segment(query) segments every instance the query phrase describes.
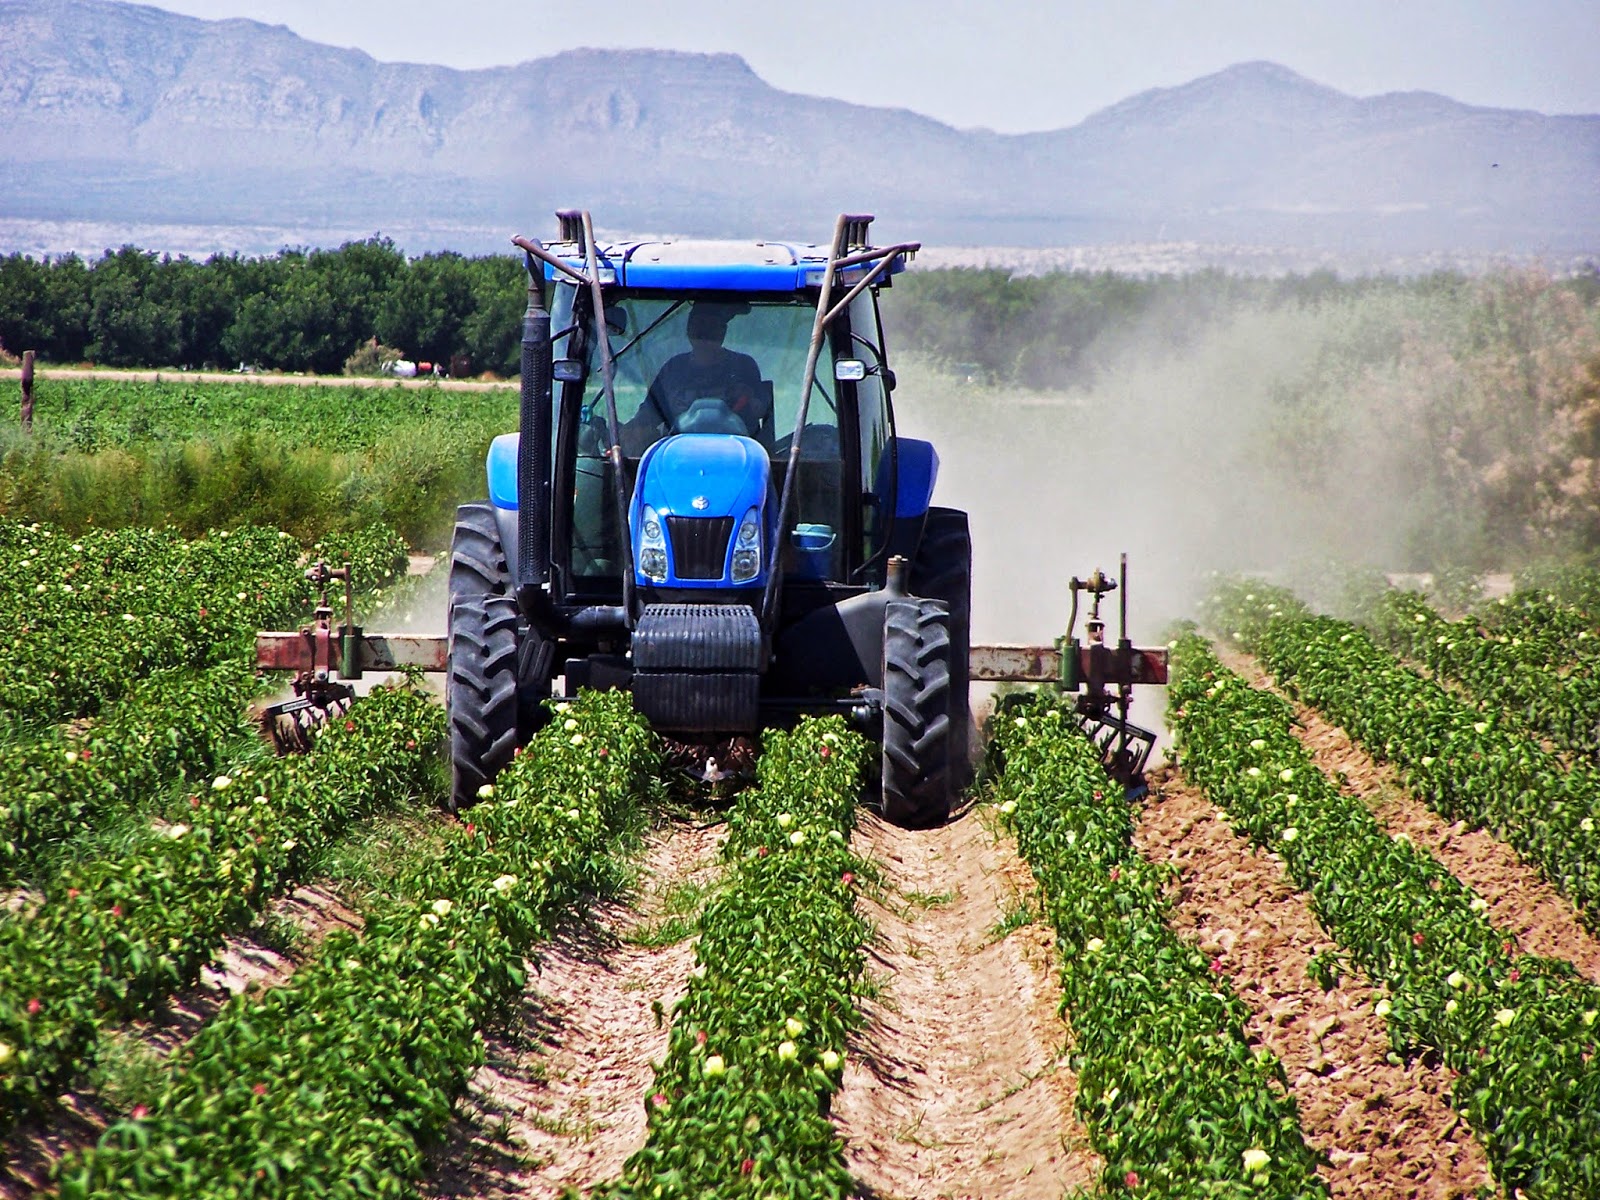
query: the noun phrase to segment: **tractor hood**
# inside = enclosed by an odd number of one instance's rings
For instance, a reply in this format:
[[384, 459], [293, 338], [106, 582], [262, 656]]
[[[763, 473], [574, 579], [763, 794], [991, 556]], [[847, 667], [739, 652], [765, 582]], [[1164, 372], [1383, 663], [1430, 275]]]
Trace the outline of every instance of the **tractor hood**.
[[764, 449], [750, 437], [722, 434], [682, 434], [663, 439], [648, 450], [641, 463], [635, 501], [653, 507], [660, 516], [711, 517], [742, 517], [750, 507], [761, 505], [766, 498], [770, 476], [770, 461]]
[[635, 578], [638, 585], [671, 588], [754, 588], [763, 584], [771, 568], [776, 539], [769, 523], [775, 518], [776, 504], [767, 503], [772, 492], [770, 459], [760, 444], [751, 438], [735, 434], [695, 433], [669, 436], [649, 447], [642, 460], [630, 513], [630, 530], [635, 551]]

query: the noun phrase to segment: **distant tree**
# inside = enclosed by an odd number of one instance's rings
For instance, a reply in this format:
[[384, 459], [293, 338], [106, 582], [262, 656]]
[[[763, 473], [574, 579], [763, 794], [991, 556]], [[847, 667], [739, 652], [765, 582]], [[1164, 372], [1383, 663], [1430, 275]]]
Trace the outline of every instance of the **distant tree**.
[[126, 245], [114, 252], [108, 252], [90, 271], [89, 358], [97, 363], [112, 366], [174, 365], [182, 361], [181, 324], [175, 307], [163, 302], [163, 264], [157, 261], [155, 254]]
[[471, 314], [474, 302], [472, 273], [465, 259], [453, 252], [426, 255], [411, 262], [392, 283], [377, 312], [376, 329], [381, 342], [401, 348], [413, 359], [447, 363], [452, 355], [460, 350], [462, 325]]
[[521, 322], [527, 301], [527, 279], [522, 260], [508, 256], [487, 256], [468, 260], [473, 290], [473, 308], [461, 326], [462, 349], [470, 358], [474, 372], [490, 372], [509, 377], [518, 374], [520, 367]]

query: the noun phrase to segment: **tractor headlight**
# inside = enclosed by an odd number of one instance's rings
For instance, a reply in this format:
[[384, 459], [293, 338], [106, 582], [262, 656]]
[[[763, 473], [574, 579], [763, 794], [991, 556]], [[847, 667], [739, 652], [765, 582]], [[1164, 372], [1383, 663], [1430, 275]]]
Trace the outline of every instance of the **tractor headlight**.
[[738, 529], [732, 564], [732, 582], [745, 582], [757, 577], [761, 568], [761, 545], [760, 514], [758, 508], [752, 507], [743, 518]]
[[641, 574], [656, 582], [664, 582], [668, 574], [668, 561], [662, 526], [658, 514], [649, 506], [645, 506], [642, 513], [638, 554], [638, 568]]

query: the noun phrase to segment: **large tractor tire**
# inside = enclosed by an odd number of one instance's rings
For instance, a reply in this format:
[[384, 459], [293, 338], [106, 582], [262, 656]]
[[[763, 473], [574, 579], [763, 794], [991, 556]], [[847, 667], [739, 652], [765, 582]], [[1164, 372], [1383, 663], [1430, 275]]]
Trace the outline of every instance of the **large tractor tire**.
[[508, 567], [491, 505], [482, 502], [458, 507], [449, 572], [447, 707], [451, 732], [452, 789], [450, 805], [453, 812], [477, 801], [480, 787], [493, 780], [548, 717], [541, 701], [549, 696], [554, 646], [525, 623], [512, 593]]
[[450, 805], [453, 812], [477, 802], [481, 788], [494, 780], [526, 738], [519, 737], [518, 671], [520, 614], [513, 596], [470, 596], [451, 599], [449, 622], [449, 665], [447, 677], [447, 705], [451, 735], [452, 789]]
[[907, 597], [888, 601], [885, 613], [883, 676], [882, 801], [884, 819], [905, 828], [927, 828], [948, 820], [954, 787], [950, 766], [950, 612], [942, 601]]
[[972, 777], [974, 727], [971, 718], [970, 677], [972, 546], [967, 512], [935, 506], [929, 510], [922, 539], [911, 565], [908, 586], [911, 594], [945, 602], [949, 609], [950, 671], [949, 703], [952, 787], [958, 793], [967, 787]]

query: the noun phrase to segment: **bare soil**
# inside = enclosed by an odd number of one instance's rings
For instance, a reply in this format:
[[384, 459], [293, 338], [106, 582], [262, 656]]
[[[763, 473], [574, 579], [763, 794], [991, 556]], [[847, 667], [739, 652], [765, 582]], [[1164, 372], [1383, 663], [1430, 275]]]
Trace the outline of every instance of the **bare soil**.
[[672, 1006], [683, 996], [694, 959], [694, 937], [656, 948], [627, 941], [661, 915], [667, 890], [681, 881], [705, 886], [715, 879], [720, 830], [674, 822], [655, 835], [645, 855], [634, 903], [600, 904], [584, 922], [564, 929], [536, 963], [520, 1013], [509, 1029], [487, 1039], [487, 1062], [477, 1073], [430, 1181], [428, 1196], [555, 1198], [570, 1188], [584, 1190], [614, 1178], [645, 1139], [645, 1099], [653, 1079], [653, 1064], [665, 1056]]
[[1491, 1184], [1484, 1151], [1445, 1100], [1453, 1077], [1441, 1067], [1392, 1062], [1383, 1020], [1373, 1012], [1378, 996], [1358, 980], [1347, 979], [1326, 994], [1306, 973], [1310, 957], [1333, 944], [1316, 921], [1304, 896], [1295, 890], [1276, 855], [1258, 852], [1222, 820], [1217, 809], [1173, 771], [1162, 767], [1135, 833], [1135, 845], [1146, 859], [1174, 864], [1181, 872], [1172, 923], [1179, 934], [1194, 941], [1255, 1012], [1246, 1033], [1283, 1061], [1308, 1143], [1328, 1158], [1321, 1172], [1335, 1198], [1445, 1200], [1472, 1195]]
[[1002, 838], [971, 813], [938, 830], [908, 833], [866, 816], [854, 839], [858, 850], [883, 866], [884, 892], [868, 908], [879, 929], [875, 952], [883, 994], [864, 1005], [870, 1025], [852, 1047], [833, 1113], [851, 1170], [867, 1195], [912, 1200], [940, 1197], [1056, 1199], [1072, 1188], [1089, 1187], [1100, 1169], [1073, 1111], [1076, 1085], [1064, 1051], [1070, 1031], [1059, 1017], [1050, 931], [1041, 924], [1026, 925], [1001, 938], [994, 928], [1033, 889], [1032, 879], [1009, 838]]

